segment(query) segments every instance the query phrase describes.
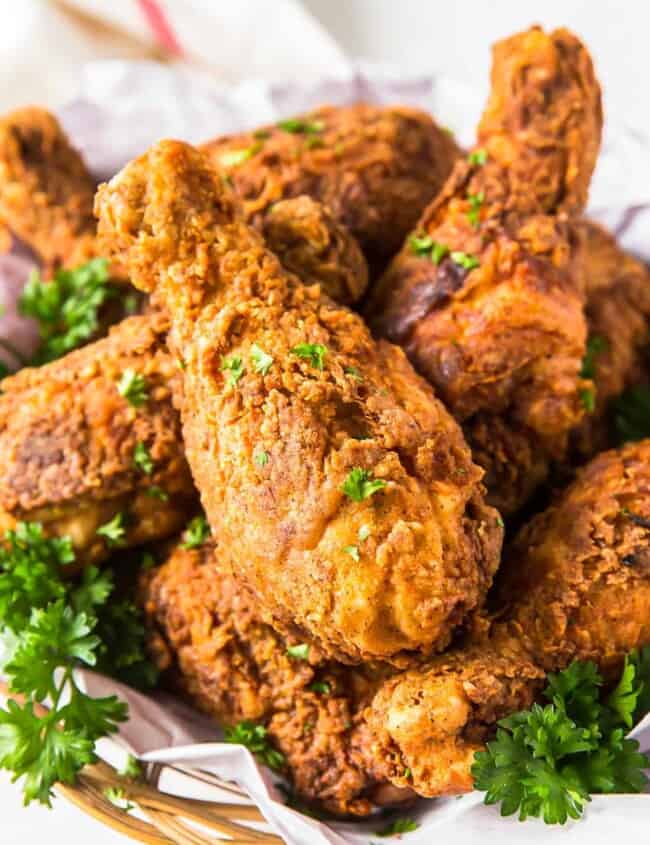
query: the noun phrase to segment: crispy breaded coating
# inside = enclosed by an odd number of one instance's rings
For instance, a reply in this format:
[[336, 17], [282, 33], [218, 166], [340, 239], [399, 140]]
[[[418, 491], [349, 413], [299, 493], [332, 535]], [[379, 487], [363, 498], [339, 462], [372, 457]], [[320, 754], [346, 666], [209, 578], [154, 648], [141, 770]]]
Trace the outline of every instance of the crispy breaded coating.
[[324, 204], [336, 220], [356, 237], [371, 263], [384, 261], [396, 251], [426, 205], [442, 186], [459, 151], [451, 135], [422, 111], [405, 107], [383, 107], [359, 103], [342, 107], [324, 106], [304, 115], [247, 133], [213, 140], [202, 147], [216, 167], [227, 174], [242, 201], [246, 221], [259, 228], [273, 204], [281, 200], [306, 194]]
[[399, 660], [408, 653], [444, 649], [456, 629], [480, 606], [497, 564], [502, 533], [497, 513], [484, 504], [480, 478], [457, 425], [396, 347], [372, 339], [361, 318], [286, 273], [255, 231], [239, 220], [218, 178], [201, 154], [181, 142], [162, 142], [100, 189], [96, 206], [105, 250], [126, 261], [135, 285], [160, 295], [171, 316], [170, 348], [183, 362], [183, 432], [188, 460], [214, 534], [232, 556], [233, 569], [277, 627], [311, 637], [327, 655], [344, 660], [380, 659]]
[[[571, 269], [571, 232], [566, 219], [582, 208], [598, 151], [602, 120], [600, 92], [586, 48], [565, 29], [546, 34], [536, 27], [495, 45], [490, 99], [478, 131], [478, 143], [469, 158], [458, 162], [443, 190], [425, 211], [416, 228], [375, 289], [366, 312], [376, 332], [401, 345], [417, 369], [430, 381], [449, 409], [462, 422], [471, 447], [476, 436], [479, 450], [485, 456], [483, 438], [484, 414], [501, 416], [519, 437], [531, 438], [532, 450], [546, 452], [549, 458], [562, 459], [570, 432], [584, 415], [580, 392], [589, 387], [579, 376], [587, 338], [582, 293]], [[495, 464], [518, 449], [497, 446], [486, 464], [491, 501], [506, 510], [521, 504], [515, 491], [501, 489], [509, 470]], [[517, 489], [526, 492], [531, 485], [521, 480]]]
[[263, 222], [262, 232], [268, 248], [275, 253], [285, 268], [299, 276], [304, 283], [309, 284], [318, 281], [326, 294], [339, 304], [350, 305], [361, 299], [368, 285], [368, 268], [366, 260], [356, 240], [334, 217], [326, 207], [307, 196], [301, 196], [294, 199], [283, 200], [273, 205]]
[[[6, 527], [14, 520], [41, 521], [47, 530], [58, 535], [69, 535], [81, 561], [97, 561], [109, 556], [111, 544], [96, 530], [121, 512], [124, 531], [116, 546], [131, 546], [170, 535], [182, 527], [195, 504], [195, 492], [182, 448], [180, 422], [171, 400], [171, 384], [179, 368], [165, 349], [166, 318], [158, 313], [125, 320], [111, 330], [109, 336], [42, 367], [25, 369], [3, 381], [0, 399], [0, 507], [4, 513], [0, 521]], [[118, 391], [118, 384], [129, 369], [145, 379], [146, 399], [136, 408]], [[149, 473], [135, 465], [135, 449], [143, 443], [154, 465]]]
[[0, 222], [34, 250], [50, 274], [59, 266], [72, 267], [84, 263], [95, 256], [95, 223], [93, 215], [94, 182], [81, 157], [71, 144], [55, 117], [46, 110], [33, 107], [12, 112], [0, 120]]
[[386, 681], [365, 716], [374, 736], [372, 752], [382, 772], [397, 786], [408, 785], [421, 795], [433, 796], [472, 789], [471, 766], [474, 752], [489, 738], [498, 719], [529, 706], [543, 685], [544, 672], [564, 670], [573, 659], [594, 660], [607, 677], [619, 670], [625, 654], [650, 643], [650, 439], [599, 456], [578, 473], [576, 480], [552, 505], [522, 529], [506, 553], [497, 584], [498, 610], [487, 639], [435, 659], [428, 668], [414, 669]]
[[572, 437], [571, 460], [582, 462], [611, 445], [608, 412], [610, 402], [628, 388], [648, 378], [648, 353], [650, 345], [650, 272], [644, 264], [619, 247], [614, 237], [602, 227], [591, 221], [584, 221], [579, 225], [582, 242], [578, 259], [582, 264], [586, 294], [586, 313], [591, 349], [589, 355], [595, 389], [593, 411], [586, 415]]
[[[306, 657], [291, 657], [286, 648], [303, 645], [293, 638], [286, 639], [261, 621], [253, 600], [234, 579], [217, 548], [208, 542], [199, 549], [186, 550], [178, 546], [159, 569], [146, 573], [141, 579], [140, 598], [150, 632], [150, 649], [159, 666], [167, 672], [167, 681], [223, 726], [232, 726], [245, 719], [265, 725], [274, 745], [285, 754], [288, 773], [298, 794], [340, 815], [367, 815], [379, 796], [380, 779], [376, 777], [361, 716], [380, 678], [369, 669], [354, 669], [325, 661], [318, 649], [310, 646]], [[411, 792], [394, 793], [392, 800], [405, 799]]]

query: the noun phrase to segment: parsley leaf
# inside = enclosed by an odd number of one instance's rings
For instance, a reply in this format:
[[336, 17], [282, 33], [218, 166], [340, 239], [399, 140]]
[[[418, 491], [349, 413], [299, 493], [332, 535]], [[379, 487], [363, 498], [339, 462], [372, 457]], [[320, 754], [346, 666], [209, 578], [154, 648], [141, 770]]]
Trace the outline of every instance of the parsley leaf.
[[626, 659], [619, 682], [604, 700], [601, 693], [602, 680], [594, 663], [574, 661], [565, 671], [549, 676], [545, 696], [553, 702], [543, 707], [537, 705], [500, 721], [495, 740], [488, 743], [486, 751], [476, 753], [472, 771], [477, 789], [485, 792], [485, 804], [500, 802], [502, 816], [518, 812], [521, 821], [529, 817], [542, 817], [546, 823], [563, 823], [569, 818], [579, 818], [592, 793], [641, 792], [648, 781], [643, 770], [650, 765], [650, 760], [638, 750], [638, 742], [625, 738], [625, 732], [642, 713], [639, 708], [650, 657], [646, 660], [633, 653]]
[[129, 801], [123, 788], [112, 786], [104, 789], [103, 794], [111, 804], [117, 808], [122, 810], [127, 813], [134, 809], [135, 805]]
[[474, 228], [479, 228], [480, 224], [480, 209], [486, 197], [482, 191], [477, 194], [468, 193], [467, 198], [470, 204], [470, 209], [467, 213], [467, 216], [470, 223]]
[[254, 454], [254, 461], [257, 466], [261, 468], [267, 465], [269, 461], [269, 454], [264, 450], [260, 450]]
[[354, 467], [350, 472], [341, 488], [343, 493], [355, 502], [360, 502], [386, 487], [386, 482], [382, 479], [376, 479], [366, 470], [359, 467]]
[[274, 748], [271, 744], [264, 726], [249, 720], [240, 721], [236, 726], [226, 728], [224, 734], [225, 742], [243, 745], [263, 763], [272, 769], [278, 771], [285, 766], [285, 758], [283, 754]]
[[151, 498], [156, 499], [163, 502], [167, 502], [169, 499], [169, 495], [164, 489], [157, 485], [152, 485], [146, 489], [145, 494]]
[[72, 270], [59, 269], [51, 281], [43, 281], [37, 271], [33, 271], [19, 300], [19, 312], [38, 321], [41, 342], [34, 359], [34, 364], [42, 364], [56, 359], [87, 341], [97, 332], [99, 325], [99, 311], [106, 301], [118, 293], [109, 283], [108, 264], [107, 259], [97, 258]]
[[143, 775], [142, 767], [136, 757], [131, 754], [128, 754], [127, 759], [123, 767], [118, 770], [118, 775], [121, 777], [133, 780], [141, 779]]
[[291, 353], [310, 362], [312, 366], [319, 370], [324, 370], [324, 360], [327, 353], [327, 349], [324, 345], [316, 344], [302, 343], [292, 348]]
[[488, 155], [485, 149], [480, 148], [471, 152], [468, 156], [468, 162], [473, 165], [483, 166], [487, 161]]
[[228, 373], [226, 380], [227, 385], [230, 387], [234, 387], [242, 376], [245, 370], [243, 363], [242, 358], [238, 356], [232, 356], [228, 357], [223, 357], [221, 370]]
[[350, 366], [344, 366], [344, 373], [349, 376], [355, 380], [360, 382], [364, 380], [362, 373], [356, 367]]
[[184, 532], [183, 537], [184, 542], [181, 544], [181, 548], [188, 550], [200, 547], [207, 539], [210, 535], [210, 528], [205, 515], [199, 515], [191, 520]]
[[638, 441], [650, 436], [650, 386], [639, 385], [629, 389], [613, 401], [613, 408], [614, 426], [619, 444], [630, 441]]
[[294, 118], [290, 118], [276, 123], [277, 127], [287, 132], [294, 134], [316, 134], [321, 132], [325, 129], [325, 124], [322, 120], [308, 121]]
[[146, 380], [143, 376], [131, 368], [127, 368], [123, 373], [117, 385], [118, 392], [134, 407], [141, 407], [148, 399], [148, 388]]
[[146, 445], [142, 442], [138, 442], [134, 450], [134, 465], [144, 473], [147, 475], [152, 475], [154, 468], [154, 462]]
[[452, 261], [466, 270], [470, 271], [480, 266], [480, 261], [474, 256], [465, 253], [461, 251], [453, 251], [450, 255]]
[[265, 375], [268, 373], [274, 361], [273, 357], [262, 350], [256, 343], [251, 348], [250, 356], [253, 363], [253, 368], [255, 372]]
[[327, 695], [331, 694], [331, 686], [329, 682], [323, 681], [313, 681], [307, 688], [308, 690], [318, 694]]
[[309, 654], [309, 645], [306, 643], [302, 643], [296, 645], [287, 647], [287, 655], [294, 659], [299, 660], [308, 660]]
[[579, 397], [582, 405], [587, 413], [593, 413], [595, 409], [595, 398], [596, 396], [594, 388], [590, 387], [591, 388], [583, 388], [579, 390]]
[[585, 354], [582, 364], [581, 370], [579, 374], [581, 378], [590, 379], [594, 379], [596, 368], [596, 357], [601, 354], [608, 348], [608, 342], [605, 337], [598, 335], [593, 335], [588, 338]]
[[412, 250], [417, 256], [428, 256], [435, 265], [439, 265], [443, 258], [449, 253], [449, 249], [445, 244], [435, 241], [428, 235], [420, 236], [415, 235], [410, 238], [409, 242]]
[[351, 557], [358, 563], [360, 559], [359, 551], [358, 547], [354, 545], [348, 545], [343, 547], [343, 551]]
[[399, 818], [388, 824], [382, 831], [377, 831], [376, 835], [383, 838], [415, 831], [419, 828], [419, 824], [413, 820], [408, 818]]
[[237, 166], [249, 160], [263, 148], [263, 144], [259, 140], [245, 148], [226, 151], [219, 156], [219, 163], [224, 167], [228, 168]]
[[124, 544], [124, 539], [126, 531], [125, 522], [125, 517], [123, 513], [119, 512], [108, 522], [102, 525], [97, 529], [96, 533], [106, 539], [108, 546], [112, 547], [116, 547]]

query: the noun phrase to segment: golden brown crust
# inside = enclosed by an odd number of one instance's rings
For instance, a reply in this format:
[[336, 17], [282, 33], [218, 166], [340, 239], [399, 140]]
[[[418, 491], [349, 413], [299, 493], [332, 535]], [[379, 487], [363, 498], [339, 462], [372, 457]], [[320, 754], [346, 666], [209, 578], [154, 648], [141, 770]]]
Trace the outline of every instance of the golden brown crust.
[[547, 671], [564, 668], [571, 659], [593, 659], [605, 668], [617, 664], [628, 651], [650, 642], [650, 441], [646, 440], [599, 456], [579, 472], [575, 481], [552, 506], [532, 520], [519, 534], [508, 550], [500, 574], [498, 601], [506, 610], [507, 620], [495, 626], [494, 637], [516, 638]]
[[[425, 206], [441, 187], [459, 151], [451, 136], [422, 111], [404, 107], [381, 107], [361, 103], [345, 107], [324, 106], [295, 120], [321, 128], [316, 133], [290, 132], [277, 125], [271, 125], [252, 132], [211, 141], [202, 148], [221, 172], [225, 169], [242, 201], [246, 220], [259, 228], [272, 203], [305, 194], [323, 203], [337, 221], [354, 235], [371, 261], [386, 259], [398, 249], [404, 237], [414, 224]], [[229, 163], [233, 152], [249, 150], [254, 153], [235, 165]]]
[[361, 299], [368, 285], [368, 268], [366, 260], [356, 240], [334, 217], [324, 206], [306, 195], [280, 201], [271, 207], [263, 222], [262, 232], [268, 248], [274, 252], [286, 269], [296, 274], [305, 284], [320, 283], [324, 292], [339, 304], [350, 305]]
[[[125, 543], [132, 545], [170, 534], [182, 526], [194, 501], [194, 487], [182, 452], [180, 422], [171, 402], [171, 382], [179, 369], [165, 349], [166, 318], [158, 313], [127, 319], [114, 328], [107, 337], [40, 368], [23, 370], [4, 381], [0, 400], [0, 507], [15, 519], [40, 520], [60, 534], [69, 534], [85, 560], [105, 557], [108, 551], [105, 540], [95, 534], [97, 528], [122, 511], [127, 518]], [[118, 392], [117, 383], [128, 368], [146, 377], [149, 399], [136, 409]], [[138, 469], [134, 462], [134, 450], [139, 442], [146, 446], [155, 465], [150, 476]], [[168, 502], [153, 498], [148, 492], [153, 487], [166, 491]]]
[[[582, 293], [572, 273], [571, 234], [565, 212], [580, 209], [595, 162], [601, 126], [600, 94], [588, 54], [579, 41], [562, 30], [546, 35], [536, 27], [495, 47], [492, 94], [479, 131], [478, 158], [458, 162], [442, 192], [425, 211], [415, 231], [449, 250], [436, 264], [430, 254], [415, 254], [410, 238], [374, 290], [366, 312], [377, 332], [402, 346], [415, 366], [432, 384], [458, 420], [469, 421], [482, 414], [500, 414], [520, 432], [527, 429], [538, 442], [534, 446], [560, 456], [566, 447], [569, 432], [582, 418], [581, 391], [590, 386], [579, 377], [586, 339]], [[453, 254], [470, 256], [479, 266], [465, 268]], [[504, 472], [488, 465], [489, 474], [499, 479]], [[486, 152], [487, 160], [481, 163], [479, 150]]]
[[370, 798], [381, 781], [374, 775], [374, 764], [368, 757], [361, 712], [377, 685], [372, 673], [326, 662], [317, 648], [310, 647], [307, 660], [290, 657], [286, 647], [300, 644], [295, 638], [286, 639], [261, 621], [253, 601], [230, 574], [219, 553], [210, 543], [194, 551], [176, 548], [162, 567], [142, 577], [140, 593], [149, 628], [151, 650], [161, 668], [168, 670], [168, 679], [202, 710], [224, 725], [232, 726], [243, 720], [253, 720], [266, 726], [274, 745], [286, 755], [289, 774], [299, 795], [341, 815], [367, 815], [372, 809]]
[[37, 108], [26, 108], [12, 112], [0, 121], [0, 221], [35, 251], [42, 260], [49, 274], [60, 266], [72, 267], [85, 262], [96, 255], [94, 242], [95, 224], [93, 213], [94, 182], [78, 152], [72, 147], [57, 120], [47, 111]]
[[[400, 350], [385, 343], [375, 343], [360, 318], [287, 275], [253, 230], [236, 220], [233, 206], [201, 155], [185, 144], [162, 142], [99, 190], [97, 206], [105, 249], [126, 259], [135, 285], [159, 292], [172, 315], [171, 347], [183, 361], [183, 428], [188, 459], [214, 532], [232, 554], [236, 573], [250, 588], [275, 625], [308, 633], [331, 656], [356, 661], [366, 658], [397, 659], [404, 652], [445, 648], [454, 630], [481, 604], [497, 563], [502, 532], [495, 512], [484, 505], [479, 471], [473, 464], [459, 429], [424, 381], [417, 377]], [[360, 467], [383, 481], [385, 488], [357, 503], [341, 490], [352, 469]], [[326, 350], [322, 369], [291, 351], [303, 343], [321, 344]], [[267, 374], [256, 372], [251, 354], [253, 343], [274, 357]], [[234, 386], [221, 367], [234, 356], [244, 370]], [[365, 541], [358, 538], [363, 525], [371, 532]], [[262, 467], [255, 459], [260, 450], [267, 455]]]

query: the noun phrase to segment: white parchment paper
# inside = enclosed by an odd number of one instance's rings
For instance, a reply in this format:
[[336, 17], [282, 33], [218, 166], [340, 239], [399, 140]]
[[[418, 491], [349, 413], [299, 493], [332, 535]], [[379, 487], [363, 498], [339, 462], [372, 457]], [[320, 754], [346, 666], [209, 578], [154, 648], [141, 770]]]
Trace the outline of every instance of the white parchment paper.
[[[251, 81], [228, 86], [193, 71], [145, 62], [105, 61], [88, 64], [82, 76], [78, 96], [58, 114], [74, 142], [82, 151], [98, 180], [105, 179], [159, 138], [174, 137], [194, 142], [272, 121], [326, 102], [340, 105], [362, 99], [380, 103], [407, 103], [429, 110], [442, 123], [450, 127], [463, 144], [470, 144], [482, 104], [482, 94], [447, 79], [405, 79], [387, 70], [369, 66], [351, 66], [348, 75], [304, 86]], [[273, 829], [291, 845], [339, 845], [369, 842], [382, 822], [322, 824], [287, 807], [269, 772], [259, 767], [246, 749], [221, 743], [215, 726], [165, 693], [144, 696], [90, 672], [79, 673], [90, 693], [101, 695], [116, 693], [129, 703], [130, 718], [115, 741], [102, 741], [101, 748], [109, 757], [129, 751], [146, 761], [194, 767], [237, 782], [252, 796]], [[603, 150], [593, 185], [590, 213], [613, 229], [627, 248], [650, 260], [650, 138], [633, 126], [607, 123]], [[480, 836], [481, 845], [548, 842], [551, 834], [542, 823], [500, 819], [497, 809], [482, 806], [482, 796], [475, 794], [455, 799], [421, 802], [408, 814], [420, 822], [420, 829], [403, 837], [414, 844], [475, 842]], [[583, 820], [552, 831], [553, 838], [578, 843], [610, 842], [613, 835], [635, 837], [644, 821], [650, 820], [650, 796], [595, 796]], [[15, 301], [34, 262], [28, 254], [18, 249], [0, 259], [0, 338], [8, 339], [26, 356], [35, 343], [34, 326], [16, 313]], [[644, 749], [650, 749], [650, 719], [637, 728]], [[0, 359], [15, 367], [15, 357], [0, 348]], [[179, 776], [166, 780], [170, 791], [180, 787]]]

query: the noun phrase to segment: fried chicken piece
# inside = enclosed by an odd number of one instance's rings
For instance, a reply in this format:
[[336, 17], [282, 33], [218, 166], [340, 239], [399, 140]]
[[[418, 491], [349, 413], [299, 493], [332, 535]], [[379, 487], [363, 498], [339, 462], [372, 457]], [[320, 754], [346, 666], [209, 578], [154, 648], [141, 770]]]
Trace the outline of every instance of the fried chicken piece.
[[650, 273], [644, 264], [620, 248], [613, 236], [602, 227], [591, 221], [583, 221], [580, 225], [582, 241], [579, 257], [586, 293], [586, 312], [590, 341], [586, 365], [592, 373], [595, 388], [593, 409], [572, 434], [571, 462], [583, 462], [610, 445], [608, 410], [611, 401], [630, 387], [645, 380], [648, 374], [648, 347], [650, 343]]
[[140, 597], [150, 634], [150, 650], [161, 669], [166, 670], [167, 681], [223, 726], [233, 726], [245, 719], [264, 725], [274, 745], [285, 755], [288, 772], [298, 795], [339, 815], [367, 816], [377, 801], [399, 802], [413, 796], [410, 790], [388, 791], [386, 784], [376, 777], [361, 713], [377, 686], [380, 675], [368, 669], [354, 669], [326, 661], [316, 647], [309, 647], [306, 656], [291, 657], [287, 647], [307, 648], [294, 639], [286, 640], [261, 621], [252, 599], [234, 579], [217, 548], [210, 543], [192, 551], [177, 547], [159, 569], [144, 574], [141, 581]]
[[[650, 439], [602, 454], [585, 467], [557, 502], [523, 528], [507, 551], [500, 573], [497, 594], [501, 609], [487, 637], [463, 650], [441, 656], [426, 669], [415, 669], [387, 681], [377, 694], [366, 716], [374, 736], [372, 750], [379, 767], [396, 786], [408, 785], [421, 795], [431, 796], [472, 789], [470, 769], [474, 752], [489, 738], [498, 719], [529, 706], [543, 686], [544, 672], [563, 670], [574, 659], [595, 661], [607, 677], [612, 677], [629, 651], [650, 644]], [[411, 770], [411, 779], [402, 773]]]
[[[532, 479], [516, 478], [514, 489], [506, 487], [513, 468], [501, 466], [520, 455], [527, 474], [530, 454], [562, 459], [570, 433], [584, 414], [580, 392], [590, 386], [578, 376], [585, 350], [586, 332], [582, 294], [572, 272], [570, 215], [579, 212], [584, 204], [599, 145], [602, 120], [599, 88], [586, 48], [565, 29], [548, 34], [535, 27], [495, 45], [491, 95], [478, 130], [478, 143], [468, 160], [458, 161], [444, 189], [425, 211], [416, 228], [375, 289], [366, 312], [376, 333], [402, 345], [415, 367], [430, 381], [449, 409], [462, 422], [469, 442], [484, 462], [490, 499], [507, 513], [519, 506], [539, 476], [539, 461], [532, 462]], [[497, 444], [491, 451], [484, 430], [507, 433], [512, 427], [514, 443]]]
[[243, 204], [246, 221], [260, 229], [268, 212], [277, 201], [306, 194], [324, 204], [336, 220], [356, 237], [372, 265], [383, 262], [397, 250], [427, 204], [441, 188], [459, 152], [453, 138], [422, 111], [405, 107], [382, 107], [360, 103], [343, 107], [322, 107], [299, 117], [251, 132], [209, 141], [202, 148], [221, 172], [226, 171]]
[[[53, 115], [42, 109], [29, 108], [12, 112], [0, 121], [0, 229], [4, 223], [43, 261], [45, 277], [50, 277], [58, 267], [75, 267], [100, 254], [96, 241], [96, 224], [93, 214], [94, 182], [82, 159]], [[323, 206], [308, 197], [296, 197], [275, 205], [264, 222], [264, 233], [268, 244], [288, 269], [310, 282], [320, 281], [328, 294], [338, 301], [351, 304], [362, 296], [368, 283], [368, 268], [357, 241]], [[112, 272], [119, 276], [127, 275], [113, 267]]]
[[[196, 505], [196, 495], [183, 451], [179, 417], [171, 402], [171, 384], [179, 369], [164, 346], [168, 320], [159, 313], [129, 318], [112, 329], [109, 336], [42, 367], [25, 369], [3, 381], [0, 408], [0, 527], [7, 528], [16, 520], [41, 521], [48, 533], [70, 536], [81, 562], [95, 562], [110, 555], [111, 541], [96, 531], [121, 513], [115, 545], [126, 547], [169, 536], [181, 528]], [[130, 370], [144, 379], [145, 396], [136, 408], [117, 388]], [[150, 472], [135, 463], [138, 445], [142, 443], [154, 465]]]
[[275, 253], [284, 267], [297, 275], [306, 285], [319, 281], [324, 292], [339, 304], [351, 305], [360, 300], [365, 292], [368, 282], [368, 268], [366, 260], [357, 241], [334, 217], [326, 207], [307, 196], [300, 196], [294, 199], [283, 200], [273, 205], [263, 221], [262, 232], [268, 248]]
[[71, 267], [84, 263], [95, 256], [95, 223], [93, 215], [94, 182], [81, 157], [71, 144], [55, 117], [45, 110], [33, 107], [12, 112], [0, 120], [0, 223], [10, 229], [40, 257], [49, 275], [60, 266]]
[[411, 652], [440, 650], [482, 601], [497, 565], [502, 533], [497, 513], [483, 502], [480, 471], [473, 463], [459, 428], [396, 347], [372, 339], [361, 318], [286, 273], [255, 231], [240, 221], [218, 177], [200, 153], [181, 142], [161, 142], [99, 190], [96, 205], [104, 248], [127, 262], [135, 286], [159, 294], [171, 316], [170, 349], [183, 363], [183, 432], [188, 460], [214, 533], [232, 558], [233, 569], [277, 628], [311, 638], [329, 656], [352, 661], [375, 658], [397, 661]]

